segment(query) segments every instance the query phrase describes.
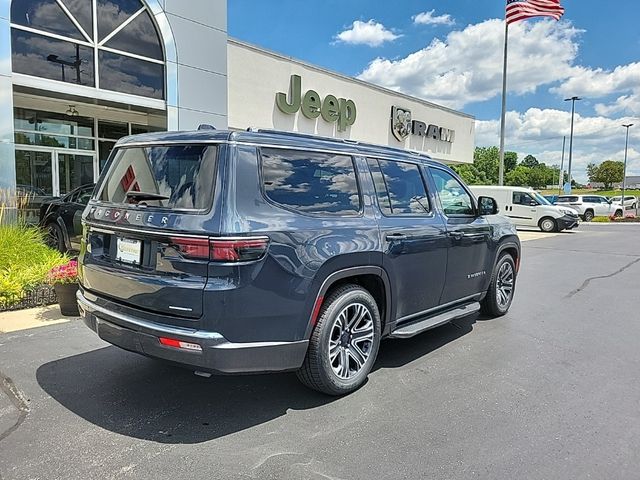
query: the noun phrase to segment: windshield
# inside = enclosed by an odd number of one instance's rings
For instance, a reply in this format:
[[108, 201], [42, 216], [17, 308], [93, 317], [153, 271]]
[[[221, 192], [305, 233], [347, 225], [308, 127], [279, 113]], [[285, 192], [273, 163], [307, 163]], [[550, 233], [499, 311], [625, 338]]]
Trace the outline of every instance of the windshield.
[[533, 192], [532, 195], [538, 202], [539, 204], [544, 205], [552, 205], [552, 203], [548, 201], [545, 197], [540, 194], [536, 192]]
[[170, 146], [156, 146], [121, 148], [116, 151], [107, 174], [96, 199], [102, 202], [186, 210], [207, 210], [212, 202], [217, 147], [202, 145], [172, 145]]

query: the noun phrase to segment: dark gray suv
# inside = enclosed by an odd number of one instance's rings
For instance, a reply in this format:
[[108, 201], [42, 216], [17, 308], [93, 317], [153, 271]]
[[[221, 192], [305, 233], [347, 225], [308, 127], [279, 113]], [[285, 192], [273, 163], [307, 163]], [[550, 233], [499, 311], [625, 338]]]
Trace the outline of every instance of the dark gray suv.
[[117, 143], [83, 216], [84, 231], [79, 261], [81, 286], [77, 297], [86, 324], [107, 342], [137, 353], [187, 366], [195, 371], [232, 373], [294, 371], [307, 386], [332, 395], [349, 393], [363, 384], [373, 365], [383, 337], [405, 338], [481, 310], [492, 316], [505, 315], [512, 302], [520, 258], [520, 244], [512, 223], [497, 214], [496, 202], [486, 196], [476, 199], [451, 169], [418, 153], [348, 141], [269, 131], [236, 132], [203, 130], [126, 137]]

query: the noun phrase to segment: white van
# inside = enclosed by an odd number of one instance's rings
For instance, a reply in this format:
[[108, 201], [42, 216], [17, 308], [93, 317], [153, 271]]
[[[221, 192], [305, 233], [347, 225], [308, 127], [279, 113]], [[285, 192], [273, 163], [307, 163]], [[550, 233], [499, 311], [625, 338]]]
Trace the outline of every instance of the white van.
[[494, 198], [497, 202], [501, 214], [509, 218], [518, 227], [538, 227], [544, 232], [560, 231], [577, 227], [579, 218], [576, 211], [568, 207], [553, 205], [541, 195], [533, 190], [523, 187], [501, 186], [469, 186], [473, 193], [477, 196], [486, 196]]

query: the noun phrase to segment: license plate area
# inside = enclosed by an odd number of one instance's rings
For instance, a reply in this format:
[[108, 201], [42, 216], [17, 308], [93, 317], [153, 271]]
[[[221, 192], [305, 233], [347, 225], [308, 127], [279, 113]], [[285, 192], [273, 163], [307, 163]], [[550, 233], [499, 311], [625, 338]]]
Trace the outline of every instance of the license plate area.
[[120, 262], [133, 265], [140, 265], [142, 256], [142, 242], [138, 240], [120, 237], [117, 237], [116, 248], [116, 255], [115, 259]]

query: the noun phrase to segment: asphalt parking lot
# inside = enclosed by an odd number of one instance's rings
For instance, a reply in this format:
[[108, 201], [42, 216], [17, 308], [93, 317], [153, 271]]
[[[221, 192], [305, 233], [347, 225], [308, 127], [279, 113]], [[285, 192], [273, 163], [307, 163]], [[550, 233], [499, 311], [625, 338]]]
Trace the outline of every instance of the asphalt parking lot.
[[507, 317], [491, 320], [473, 316], [408, 340], [384, 341], [375, 370], [362, 390], [343, 398], [331, 398], [304, 389], [292, 374], [203, 378], [106, 345], [78, 321], [0, 335], [0, 454], [1, 479], [155, 479], [159, 478], [220, 479], [416, 479], [420, 478], [563, 479], [637, 479], [640, 460], [640, 325], [638, 321], [640, 274], [640, 227], [629, 225], [582, 225], [576, 233], [534, 237], [523, 243], [523, 258], [514, 305]]

